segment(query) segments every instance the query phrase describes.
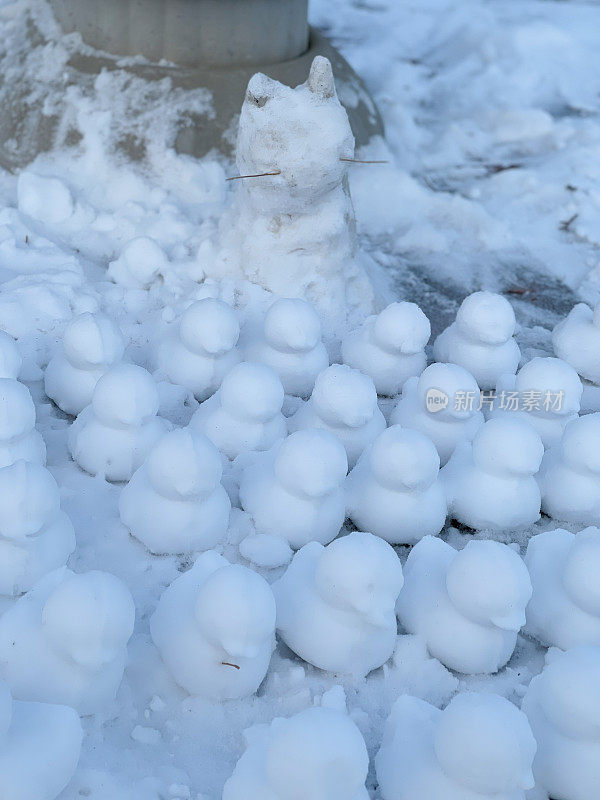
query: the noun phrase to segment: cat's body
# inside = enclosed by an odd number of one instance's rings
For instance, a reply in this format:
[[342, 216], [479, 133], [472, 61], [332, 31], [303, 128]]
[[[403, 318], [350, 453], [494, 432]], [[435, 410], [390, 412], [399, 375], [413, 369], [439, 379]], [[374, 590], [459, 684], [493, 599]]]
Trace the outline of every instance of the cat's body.
[[313, 63], [307, 83], [293, 89], [258, 73], [251, 79], [241, 113], [237, 147], [237, 165], [240, 175], [263, 175], [241, 179], [232, 205], [221, 221], [219, 251], [216, 261], [217, 273], [244, 277], [279, 295], [304, 298], [313, 303], [334, 332], [348, 321], [356, 323], [373, 311], [374, 292], [361, 261], [366, 259], [356, 250], [354, 213], [347, 184], [348, 159], [354, 158], [354, 140], [346, 113], [336, 96], [331, 64], [319, 56]]

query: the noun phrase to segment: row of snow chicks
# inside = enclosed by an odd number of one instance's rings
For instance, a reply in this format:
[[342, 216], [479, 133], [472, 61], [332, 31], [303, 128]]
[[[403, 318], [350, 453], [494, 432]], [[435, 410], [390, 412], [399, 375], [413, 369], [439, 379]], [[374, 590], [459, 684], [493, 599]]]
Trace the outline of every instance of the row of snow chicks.
[[[116, 325], [102, 315], [84, 314], [66, 328], [63, 351], [48, 364], [45, 390], [65, 412], [79, 416], [70, 429], [69, 446], [76, 461], [90, 473], [130, 483], [121, 491], [120, 516], [133, 533], [154, 553], [205, 551], [225, 539], [233, 495], [250, 518], [255, 532], [241, 543], [240, 552], [269, 567], [289, 561], [292, 549], [301, 550], [272, 589], [258, 574], [208, 551], [164, 593], [151, 622], [152, 637], [176, 680], [188, 691], [218, 699], [242, 697], [256, 691], [268, 669], [276, 629], [292, 650], [320, 668], [363, 675], [384, 663], [393, 652], [397, 632], [395, 608], [406, 629], [424, 636], [432, 653], [449, 667], [466, 672], [495, 671], [510, 659], [528, 602], [528, 630], [546, 643], [568, 648], [581, 642], [596, 644], [597, 631], [586, 615], [595, 598], [588, 568], [598, 550], [598, 531], [578, 535], [577, 542], [592, 541], [587, 552], [568, 559], [550, 540], [541, 546], [540, 589], [510, 547], [476, 541], [460, 553], [426, 534], [439, 532], [446, 516], [445, 493], [436, 482], [440, 461], [454, 460], [453, 449], [474, 439], [504, 442], [512, 424], [516, 449], [523, 446], [524, 422], [470, 416], [460, 435], [454, 417], [437, 431], [401, 423], [388, 429], [377, 404], [376, 382], [381, 392], [406, 387], [394, 413], [399, 413], [411, 379], [418, 388], [430, 324], [414, 304], [393, 304], [342, 343], [345, 364], [329, 366], [315, 310], [301, 300], [277, 300], [265, 317], [261, 334], [241, 348], [236, 313], [221, 301], [209, 299], [192, 304], [158, 353], [158, 369], [173, 381], [184, 381], [201, 402], [189, 428], [172, 431], [158, 416], [158, 392], [151, 374], [122, 360], [125, 345]], [[19, 594], [37, 585], [0, 620], [1, 673], [18, 700], [61, 703], [90, 714], [114, 696], [121, 680], [134, 618], [133, 602], [127, 588], [103, 572], [75, 576], [62, 567], [75, 544], [71, 525], [60, 510], [57, 486], [43, 467], [43, 443], [35, 429], [35, 410], [27, 389], [18, 382], [18, 351], [10, 337], [1, 340], [7, 453], [0, 479], [8, 498], [1, 532], [10, 553], [3, 568], [6, 594]], [[339, 533], [348, 505], [342, 488], [348, 465], [355, 466], [348, 479], [348, 497], [361, 497], [352, 516], [357, 525], [379, 534], [351, 534], [328, 545]], [[549, 579], [564, 589], [563, 617], [539, 598]], [[410, 543], [424, 539], [412, 552], [403, 577], [399, 559], [384, 540]], [[391, 346], [395, 318], [411, 331], [410, 353]], [[307, 398], [287, 422], [281, 412], [285, 393]], [[460, 365], [434, 364], [428, 370], [448, 369], [460, 388]], [[222, 485], [223, 465], [232, 459], [227, 492]], [[407, 368], [394, 386], [394, 360]], [[485, 445], [482, 458], [472, 457], [473, 465], [486, 472]], [[507, 475], [491, 473], [485, 491]], [[55, 667], [56, 681], [41, 679], [49, 667]], [[410, 518], [403, 534], [394, 519]], [[564, 642], [578, 624], [580, 637]], [[66, 609], [84, 608], [75, 620]], [[433, 467], [433, 481], [422, 475]]]
[[[406, 694], [398, 698], [385, 725], [382, 743], [375, 757], [375, 772], [382, 800], [524, 800], [535, 785], [538, 797], [560, 800], [597, 800], [600, 777], [600, 733], [598, 723], [600, 708], [600, 648], [582, 647], [567, 651], [552, 651], [541, 674], [531, 681], [520, 710], [504, 697], [489, 693], [461, 692], [442, 710], [422, 700]], [[369, 800], [365, 784], [369, 761], [363, 737], [341, 702], [333, 702], [324, 696], [321, 705], [300, 712], [288, 719], [276, 719], [269, 725], [258, 725], [246, 732], [246, 749], [224, 787], [222, 800], [247, 800], [251, 798], [330, 800]]]
[[0, 595], [5, 599], [25, 595], [0, 617], [0, 662], [0, 797], [7, 800], [54, 800], [70, 781], [78, 765], [83, 733], [78, 711], [86, 713], [96, 710], [118, 691], [126, 661], [126, 645], [133, 629], [133, 601], [127, 588], [111, 575], [95, 571], [76, 576], [64, 566], [75, 547], [75, 534], [71, 521], [61, 509], [59, 487], [46, 466], [46, 446], [36, 427], [36, 409], [28, 388], [18, 380], [23, 361], [14, 339], [0, 330]]

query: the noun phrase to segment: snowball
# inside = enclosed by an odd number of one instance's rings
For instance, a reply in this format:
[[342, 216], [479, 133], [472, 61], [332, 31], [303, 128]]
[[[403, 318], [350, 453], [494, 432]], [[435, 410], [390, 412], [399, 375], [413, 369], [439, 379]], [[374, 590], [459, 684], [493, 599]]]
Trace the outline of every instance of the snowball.
[[167, 257], [156, 241], [149, 237], [140, 237], [130, 240], [124, 247], [119, 258], [109, 264], [107, 276], [112, 280], [128, 289], [148, 289], [156, 279], [168, 270], [169, 264]]
[[54, 225], [66, 222], [74, 214], [74, 203], [69, 188], [58, 178], [38, 175], [24, 170], [19, 176], [17, 184], [17, 198], [19, 211], [24, 214], [47, 225]]

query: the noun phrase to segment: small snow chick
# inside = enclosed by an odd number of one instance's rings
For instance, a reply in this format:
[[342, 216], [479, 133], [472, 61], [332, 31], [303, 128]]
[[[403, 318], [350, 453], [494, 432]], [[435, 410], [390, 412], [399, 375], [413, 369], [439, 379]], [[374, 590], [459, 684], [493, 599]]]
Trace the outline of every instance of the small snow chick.
[[108, 277], [116, 283], [128, 289], [147, 290], [158, 280], [163, 276], [168, 266], [168, 260], [163, 250], [153, 238], [141, 236], [130, 240], [123, 249], [120, 256], [109, 264], [108, 271]]
[[74, 708], [81, 714], [88, 715], [101, 710], [116, 697], [127, 661], [127, 643], [133, 632], [135, 609], [133, 599], [125, 584], [112, 574], [98, 571], [76, 574], [63, 567], [47, 575], [0, 618], [0, 672], [17, 699], [66, 704]]
[[18, 460], [24, 460], [44, 465], [46, 461], [46, 448], [42, 435], [35, 429], [36, 417], [35, 406], [29, 390], [25, 385], [14, 379], [0, 378], [0, 467], [8, 466]]
[[267, 365], [242, 362], [233, 367], [223, 380], [221, 386], [214, 395], [202, 403], [191, 419], [190, 426], [210, 439], [220, 451], [232, 460], [242, 453], [248, 451], [266, 451], [287, 435], [287, 423], [281, 412], [284, 399], [284, 390], [278, 375]]
[[600, 525], [600, 413], [594, 413], [573, 419], [565, 428], [561, 441], [545, 453], [538, 477], [542, 498], [542, 510], [551, 517], [559, 520], [587, 525]]
[[383, 800], [525, 800], [526, 791], [534, 787], [532, 764], [536, 749], [536, 743], [526, 716], [511, 702], [498, 695], [465, 692], [456, 696], [443, 711], [416, 697], [403, 694], [395, 703], [385, 728], [381, 747], [375, 759], [376, 773]]
[[231, 505], [229, 497], [221, 484], [222, 460], [214, 445], [205, 437], [189, 429], [178, 429], [168, 433], [158, 441], [145, 462], [134, 474], [128, 485], [123, 488], [119, 500], [121, 522], [154, 554], [187, 554], [212, 548], [224, 539], [227, 530]]
[[438, 538], [425, 537], [412, 550], [404, 567], [405, 583], [400, 594], [396, 608], [401, 623], [407, 631], [424, 639], [430, 654], [447, 667], [465, 674], [495, 673], [506, 664], [514, 651], [518, 632], [525, 623], [525, 609], [532, 592], [530, 577], [521, 557], [508, 546], [491, 540], [470, 542], [459, 552]]
[[127, 481], [141, 465], [153, 446], [169, 427], [166, 421], [156, 416], [159, 406], [158, 390], [152, 376], [141, 367], [129, 364], [118, 364], [99, 379], [93, 394], [92, 403], [81, 412], [71, 426], [68, 437], [68, 448], [76, 463], [87, 472], [93, 475], [101, 475], [111, 481]]
[[464, 299], [457, 313], [456, 320], [437, 337], [434, 344], [433, 354], [436, 361], [459, 364], [473, 375], [481, 389], [486, 390], [494, 389], [501, 375], [516, 373], [521, 355], [520, 350], [513, 336], [516, 325], [515, 315], [511, 305], [503, 296], [486, 291], [473, 293]]
[[371, 534], [356, 532], [337, 539], [326, 547], [316, 542], [305, 545], [296, 555], [285, 573], [273, 586], [277, 607], [277, 628], [281, 638], [300, 657], [321, 669], [363, 677], [386, 662], [393, 653], [398, 635], [394, 607], [403, 582], [401, 563], [392, 547], [380, 538]]
[[440, 532], [445, 522], [447, 509], [444, 491], [438, 477], [440, 460], [434, 445], [428, 437], [416, 430], [404, 429], [396, 424], [382, 432], [371, 446], [367, 448], [346, 480], [346, 492], [347, 514], [359, 529], [367, 530], [393, 544], [413, 544], [426, 535], [434, 535]]
[[477, 407], [480, 392], [477, 383], [471, 374], [461, 367], [454, 364], [435, 363], [427, 367], [419, 377], [409, 378], [403, 388], [401, 397], [390, 418], [390, 423], [421, 431], [431, 439], [437, 449], [442, 465], [448, 461], [459, 442], [472, 440], [478, 430], [484, 422], [484, 415]]
[[321, 337], [321, 324], [318, 314], [310, 303], [300, 299], [282, 298], [274, 302], [265, 315], [262, 333], [257, 337], [249, 341], [245, 349], [245, 356], [247, 360], [266, 364], [275, 370], [280, 378], [286, 394], [302, 397], [308, 397], [312, 391], [317, 375], [329, 365], [329, 359]]
[[[496, 392], [498, 402], [492, 412], [491, 417], [520, 417], [529, 423], [540, 435], [545, 448], [551, 447], [559, 442], [565, 427], [571, 420], [577, 417], [580, 409], [583, 387], [580, 379], [575, 370], [568, 364], [560, 359], [555, 358], [537, 357], [526, 363], [516, 375], [504, 375], [498, 382]], [[514, 409], [501, 406], [502, 398], [508, 398], [514, 393], [517, 400]]]
[[337, 438], [326, 430], [308, 429], [293, 433], [269, 451], [256, 456], [243, 470], [240, 483], [239, 495], [242, 507], [252, 517], [257, 533], [277, 536], [286, 540], [293, 549], [298, 549], [313, 540], [326, 545], [337, 536], [344, 522], [345, 508], [343, 482], [347, 472], [347, 459], [345, 450]]
[[540, 533], [529, 540], [525, 561], [530, 574], [533, 587], [533, 595], [527, 609], [527, 623], [525, 631], [547, 646], [551, 645], [567, 650], [578, 645], [600, 645], [600, 533], [599, 528], [591, 527], [576, 534], [560, 529]]
[[163, 593], [150, 622], [151, 636], [165, 664], [178, 684], [192, 695], [199, 695], [214, 701], [243, 698], [256, 692], [266, 674], [275, 642], [274, 636], [276, 615], [275, 601], [270, 586], [262, 577], [252, 570], [239, 565], [231, 565], [213, 550], [199, 556], [192, 568], [174, 581]]
[[347, 714], [331, 708], [311, 707], [287, 719], [276, 718], [269, 724], [257, 725], [245, 732], [246, 750], [239, 760], [233, 773], [224, 786], [222, 800], [312, 800], [368, 800], [369, 796], [365, 786], [368, 769], [368, 755], [362, 735]]
[[60, 508], [60, 493], [56, 482], [48, 470], [38, 464], [22, 461], [0, 469], [0, 594], [9, 596], [21, 594], [27, 591], [46, 574], [65, 564], [76, 545], [74, 529], [70, 519]]
[[22, 357], [15, 341], [12, 336], [0, 329], [0, 378], [11, 379], [17, 379], [19, 375], [22, 365]]
[[208, 297], [192, 303], [181, 316], [180, 320], [161, 343], [158, 350], [157, 365], [160, 371], [165, 374], [171, 383], [182, 386], [190, 390], [198, 401], [202, 402], [212, 395], [219, 387], [224, 377], [241, 358], [237, 345], [240, 333], [239, 323], [234, 309], [226, 303], [218, 299]]
[[347, 335], [342, 342], [342, 359], [344, 363], [366, 374], [373, 380], [378, 394], [392, 396], [399, 392], [408, 378], [419, 375], [428, 363], [424, 349], [431, 335], [430, 321], [416, 304], [407, 302], [393, 302], [377, 315], [368, 317], [361, 327]]
[[536, 787], [548, 797], [563, 800], [597, 800], [600, 795], [600, 648], [595, 646], [579, 646], [563, 652], [555, 650], [548, 653], [543, 671], [532, 680], [522, 703], [522, 709], [527, 716], [537, 742], [537, 751], [533, 765]]
[[372, 381], [369, 377], [356, 370], [344, 365], [334, 364], [326, 369], [317, 377], [311, 397], [301, 406], [289, 421], [289, 432], [310, 428], [321, 428], [329, 431], [337, 437], [345, 447], [350, 469], [354, 466], [365, 448], [386, 428], [385, 419], [377, 404], [377, 394]]
[[0, 680], [0, 800], [55, 800], [63, 791], [74, 775], [79, 761], [83, 732], [80, 720], [75, 710], [64, 705], [14, 701], [7, 685]]
[[540, 467], [544, 451], [542, 441], [534, 429], [521, 419], [507, 417], [489, 420], [479, 429], [472, 442], [464, 442], [459, 444], [450, 460], [441, 473], [441, 478], [446, 488], [449, 510], [452, 517], [462, 524], [478, 530], [487, 529], [495, 530], [525, 528], [537, 521], [540, 516], [541, 495], [535, 476]]
[[600, 384], [600, 302], [596, 305], [594, 310], [584, 303], [580, 303], [573, 308], [566, 318], [557, 324], [552, 333], [552, 340], [555, 354], [574, 368], [580, 376], [596, 384]]
[[122, 359], [125, 345], [122, 334], [114, 322], [104, 315], [86, 312], [73, 319], [65, 329], [63, 340], [63, 352], [57, 354], [50, 361], [45, 372], [45, 392], [64, 412], [75, 416], [91, 403], [94, 389], [98, 380], [112, 366]]

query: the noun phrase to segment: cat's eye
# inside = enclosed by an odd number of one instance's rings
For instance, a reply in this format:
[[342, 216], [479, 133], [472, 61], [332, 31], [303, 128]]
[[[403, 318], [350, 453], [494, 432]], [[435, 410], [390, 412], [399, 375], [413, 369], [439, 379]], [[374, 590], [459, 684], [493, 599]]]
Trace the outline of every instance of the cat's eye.
[[247, 99], [254, 104], [259, 108], [264, 107], [268, 100], [268, 96], [262, 95], [257, 96], [248, 91], [247, 94]]

